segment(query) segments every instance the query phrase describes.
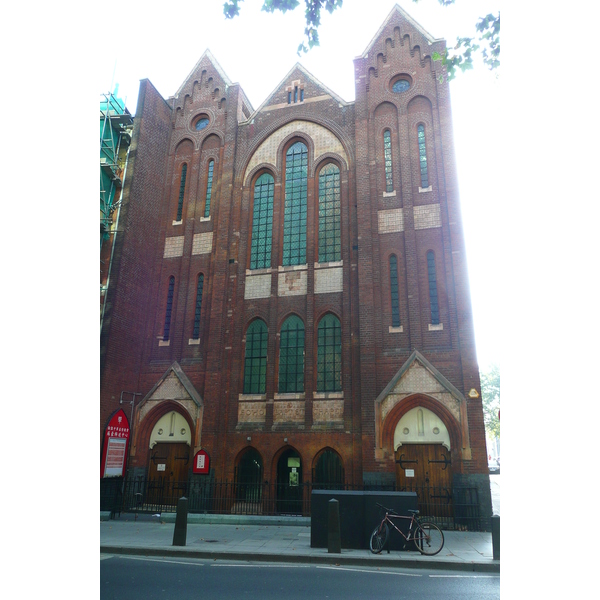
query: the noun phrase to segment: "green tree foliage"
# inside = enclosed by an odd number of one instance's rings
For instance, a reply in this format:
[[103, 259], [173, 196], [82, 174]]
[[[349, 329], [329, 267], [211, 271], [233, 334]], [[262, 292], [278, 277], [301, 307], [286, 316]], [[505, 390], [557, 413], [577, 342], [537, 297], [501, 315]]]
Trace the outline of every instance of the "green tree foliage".
[[[441, 60], [447, 69], [448, 80], [452, 80], [459, 70], [463, 72], [473, 68], [473, 62], [475, 54], [480, 53], [484, 63], [489, 69], [497, 69], [500, 65], [500, 12], [496, 14], [489, 14], [479, 19], [475, 26], [476, 35], [471, 37], [458, 37], [455, 47], [446, 50], [444, 54], [434, 52], [432, 58], [436, 60]], [[325, 9], [330, 13], [343, 6], [343, 0], [304, 0], [306, 25], [304, 32], [306, 37], [305, 41], [301, 42], [298, 47], [298, 54], [319, 45], [318, 30], [321, 18], [321, 9]], [[285, 12], [296, 9], [300, 4], [300, 0], [264, 0], [262, 10], [271, 13], [277, 11]], [[241, 0], [225, 0], [224, 5], [224, 13], [227, 18], [233, 18], [239, 15]], [[441, 5], [446, 6], [454, 4], [456, 0], [437, 0]]]
[[500, 438], [500, 422], [499, 418], [500, 402], [500, 369], [497, 364], [493, 364], [484, 372], [480, 373], [480, 377], [482, 394], [482, 400], [484, 415], [484, 420], [486, 431], [493, 437]]

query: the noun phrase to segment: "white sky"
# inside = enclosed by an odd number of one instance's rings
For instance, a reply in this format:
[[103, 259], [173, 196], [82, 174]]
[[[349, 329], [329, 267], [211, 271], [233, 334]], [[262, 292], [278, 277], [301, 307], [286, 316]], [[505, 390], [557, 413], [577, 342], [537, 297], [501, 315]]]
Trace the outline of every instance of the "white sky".
[[[347, 101], [354, 100], [353, 59], [364, 51], [396, 3], [392, 0], [345, 0], [342, 8], [330, 15], [324, 11], [319, 32], [321, 46], [300, 57], [295, 50], [303, 39], [304, 11], [302, 7], [286, 14], [260, 12], [261, 0], [244, 0], [239, 17], [227, 21], [222, 14], [222, 0], [179, 0], [161, 11], [148, 10], [148, 1], [128, 0], [120, 3], [119, 22], [129, 24], [137, 20], [136, 27], [127, 25], [128, 44], [115, 46], [112, 53], [103, 45], [98, 80], [99, 93], [109, 91], [119, 84], [119, 96], [125, 99], [130, 112], [135, 112], [140, 79], [148, 78], [165, 98], [174, 95], [206, 49], [210, 50], [232, 82], [239, 82], [256, 110], [298, 61], [327, 86]], [[496, 206], [500, 199], [497, 185], [499, 157], [497, 147], [500, 107], [500, 80], [481, 66], [451, 82], [455, 143], [463, 220], [466, 239], [478, 357], [481, 367], [500, 359], [497, 340], [500, 331], [497, 274], [499, 254], [498, 234], [494, 228]], [[487, 0], [461, 0], [455, 6], [441, 7], [436, 0], [422, 0], [418, 3], [402, 0], [399, 4], [433, 37], [446, 39], [450, 47], [458, 36], [472, 35], [477, 18], [498, 10], [499, 2]]]

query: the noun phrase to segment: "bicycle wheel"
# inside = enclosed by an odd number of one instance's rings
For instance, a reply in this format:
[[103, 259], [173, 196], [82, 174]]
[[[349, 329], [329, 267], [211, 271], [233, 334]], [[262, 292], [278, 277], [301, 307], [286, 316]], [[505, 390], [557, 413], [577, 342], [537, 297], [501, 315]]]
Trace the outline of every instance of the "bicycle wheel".
[[389, 533], [389, 529], [387, 523], [383, 522], [378, 526], [376, 527], [372, 533], [369, 544], [372, 553], [377, 554], [381, 552], [387, 541]]
[[423, 522], [417, 524], [413, 539], [416, 547], [422, 554], [429, 555], [434, 555], [440, 552], [444, 544], [444, 537], [442, 531], [434, 524], [430, 522]]

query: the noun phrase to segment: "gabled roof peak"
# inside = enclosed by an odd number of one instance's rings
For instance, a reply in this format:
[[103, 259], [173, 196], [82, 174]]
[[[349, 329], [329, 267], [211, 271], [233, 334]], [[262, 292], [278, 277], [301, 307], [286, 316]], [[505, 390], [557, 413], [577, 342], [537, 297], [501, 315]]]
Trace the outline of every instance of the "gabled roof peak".
[[177, 98], [189, 80], [199, 67], [203, 60], [207, 58], [213, 66], [226, 85], [229, 86], [233, 83], [232, 82], [222, 68], [209, 49], [206, 49], [192, 69], [188, 75], [183, 81], [176, 93], [174, 95], [175, 98]]
[[442, 38], [435, 38], [429, 33], [402, 8], [397, 3], [392, 9], [360, 57], [361, 58], [365, 58], [368, 54], [376, 41], [377, 41], [384, 29], [394, 17], [399, 16], [411, 25], [416, 30], [423, 35], [423, 36], [430, 44], [438, 41], [442, 41]]

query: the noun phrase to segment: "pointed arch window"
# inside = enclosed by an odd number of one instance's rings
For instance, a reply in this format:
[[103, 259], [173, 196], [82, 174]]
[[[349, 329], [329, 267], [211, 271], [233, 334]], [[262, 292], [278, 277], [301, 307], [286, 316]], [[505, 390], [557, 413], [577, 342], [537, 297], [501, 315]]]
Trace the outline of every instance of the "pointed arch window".
[[299, 317], [292, 315], [285, 320], [281, 328], [280, 337], [279, 370], [279, 374], [278, 393], [300, 393], [304, 392], [304, 351], [305, 331], [303, 322]]
[[384, 130], [384, 158], [385, 172], [386, 188], [386, 192], [391, 192], [394, 190], [392, 170], [392, 162], [391, 139], [391, 135], [390, 130]]
[[435, 259], [434, 253], [431, 250], [427, 252], [427, 264], [428, 272], [429, 292], [431, 316], [431, 324], [436, 325], [440, 323], [438, 298], [436, 274]]
[[341, 359], [341, 325], [339, 320], [334, 314], [327, 314], [321, 320], [318, 326], [317, 339], [318, 346], [317, 355], [317, 392], [336, 392], [342, 390]]
[[210, 216], [210, 210], [212, 191], [213, 176], [214, 164], [214, 160], [210, 160], [208, 167], [207, 185], [206, 192], [206, 198], [204, 216], [206, 218]]
[[419, 158], [420, 163], [421, 185], [422, 188], [426, 188], [429, 187], [428, 177], [427, 156], [426, 152], [425, 133], [424, 127], [422, 124], [418, 126], [418, 136]]
[[340, 197], [340, 170], [335, 164], [329, 164], [320, 170], [319, 179], [319, 223], [318, 236], [319, 242], [318, 255], [320, 263], [341, 260], [341, 241], [340, 234], [341, 230], [340, 221], [341, 216]]
[[181, 167], [180, 186], [178, 204], [176, 219], [176, 221], [182, 221], [182, 213], [183, 205], [185, 190], [187, 170], [187, 164], [185, 163]]
[[307, 186], [308, 152], [306, 145], [301, 142], [295, 142], [288, 150], [286, 155], [284, 216], [283, 249], [282, 266], [306, 264], [306, 226], [307, 204]]
[[169, 341], [173, 300], [174, 292], [175, 279], [172, 275], [169, 280], [169, 284], [168, 288], [166, 309], [165, 314], [163, 334], [163, 342]]
[[199, 339], [200, 329], [200, 322], [202, 302], [203, 291], [204, 283], [204, 275], [199, 273], [197, 281], [197, 289], [194, 322], [193, 332], [192, 339]]
[[250, 269], [258, 269], [269, 268], [271, 264], [273, 210], [274, 178], [268, 173], [264, 173], [257, 180], [254, 187], [254, 198], [251, 247]]
[[244, 366], [244, 373], [243, 394], [266, 394], [266, 376], [268, 332], [266, 324], [262, 320], [258, 319], [251, 323], [246, 332], [246, 342]]
[[399, 293], [397, 259], [396, 255], [392, 254], [389, 259], [390, 280], [391, 300], [392, 322], [392, 327], [400, 327]]

